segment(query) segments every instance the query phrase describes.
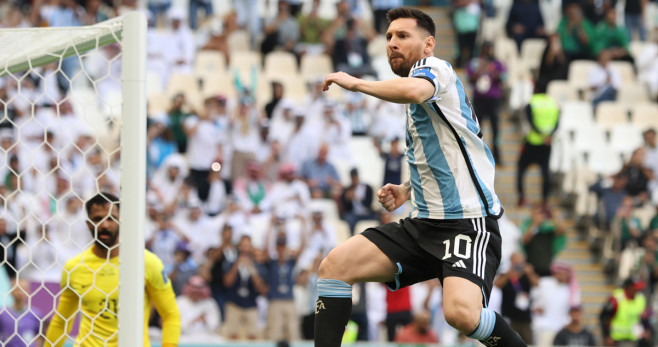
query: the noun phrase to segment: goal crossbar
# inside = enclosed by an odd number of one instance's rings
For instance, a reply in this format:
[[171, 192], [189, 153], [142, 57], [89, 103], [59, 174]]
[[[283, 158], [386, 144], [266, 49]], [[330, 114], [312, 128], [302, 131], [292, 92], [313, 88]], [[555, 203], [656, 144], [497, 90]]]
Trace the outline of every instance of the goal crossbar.
[[[29, 28], [4, 29], [0, 31], [0, 47], [4, 47], [0, 54], [0, 76], [24, 71], [58, 61], [63, 58], [81, 54], [94, 49], [121, 41], [125, 16], [121, 16], [94, 25], [82, 27]], [[24, 40], [16, 40], [17, 34], [24, 36], [29, 36], [30, 41], [28, 45]]]

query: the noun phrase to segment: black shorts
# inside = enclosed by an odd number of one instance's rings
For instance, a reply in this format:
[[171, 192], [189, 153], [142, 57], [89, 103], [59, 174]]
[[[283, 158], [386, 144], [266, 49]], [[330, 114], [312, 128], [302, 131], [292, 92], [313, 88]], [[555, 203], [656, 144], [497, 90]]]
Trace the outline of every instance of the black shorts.
[[396, 222], [365, 230], [362, 234], [380, 248], [398, 267], [398, 271], [393, 282], [387, 282], [386, 285], [393, 290], [438, 277], [442, 284], [445, 277], [455, 276], [464, 278], [476, 284], [482, 289], [485, 307], [487, 305], [495, 275], [501, 259], [501, 239], [497, 220], [491, 217], [484, 218], [445, 220], [406, 218]]

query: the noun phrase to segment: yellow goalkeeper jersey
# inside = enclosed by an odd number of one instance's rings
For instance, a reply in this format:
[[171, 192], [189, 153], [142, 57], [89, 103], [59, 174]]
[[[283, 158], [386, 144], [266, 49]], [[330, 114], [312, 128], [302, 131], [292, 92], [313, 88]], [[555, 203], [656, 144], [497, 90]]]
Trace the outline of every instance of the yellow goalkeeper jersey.
[[[56, 312], [53, 316], [47, 332], [45, 346], [62, 346], [71, 330], [76, 312], [81, 311], [81, 320], [75, 346], [86, 347], [116, 347], [118, 339], [118, 310], [119, 257], [113, 257], [108, 261], [95, 255], [90, 248], [66, 262], [61, 279], [61, 292]], [[163, 332], [162, 343], [163, 347], [177, 346], [180, 334], [180, 315], [171, 283], [165, 274], [163, 264], [159, 258], [149, 251], [145, 251], [145, 262], [144, 347], [150, 346], [147, 330], [152, 302], [163, 320]]]

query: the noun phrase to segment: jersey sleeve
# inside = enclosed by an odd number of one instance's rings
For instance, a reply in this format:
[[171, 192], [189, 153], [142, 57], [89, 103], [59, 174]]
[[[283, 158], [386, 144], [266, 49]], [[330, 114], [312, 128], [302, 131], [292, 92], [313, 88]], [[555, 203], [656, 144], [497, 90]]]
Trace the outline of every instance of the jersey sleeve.
[[410, 77], [415, 78], [420, 78], [428, 80], [433, 85], [435, 89], [434, 93], [425, 103], [435, 102], [441, 98], [441, 94], [445, 93], [448, 89], [450, 85], [454, 84], [456, 80], [456, 76], [454, 71], [448, 63], [435, 57], [428, 57], [420, 60], [415, 64], [410, 73]]
[[162, 338], [162, 347], [177, 346], [180, 336], [180, 314], [171, 283], [165, 272], [163, 263], [157, 256], [150, 252], [145, 251], [145, 287], [158, 313], [162, 318], [163, 323], [162, 328], [163, 333]]
[[56, 312], [52, 318], [46, 334], [43, 346], [48, 347], [54, 346], [59, 347], [63, 346], [66, 340], [66, 335], [72, 330], [74, 314], [79, 310], [79, 296], [73, 291], [69, 285], [70, 281], [71, 266], [67, 263], [62, 273], [60, 284], [61, 289], [62, 289], [56, 309]]

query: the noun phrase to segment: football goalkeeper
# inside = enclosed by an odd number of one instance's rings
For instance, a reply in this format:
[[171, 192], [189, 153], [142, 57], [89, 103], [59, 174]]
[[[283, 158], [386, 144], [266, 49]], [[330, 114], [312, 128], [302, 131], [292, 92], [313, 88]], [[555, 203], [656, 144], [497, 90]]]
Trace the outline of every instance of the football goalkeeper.
[[[79, 309], [82, 313], [79, 332], [74, 346], [87, 347], [105, 346], [116, 347], [118, 338], [118, 321], [119, 247], [118, 243], [119, 229], [119, 198], [107, 193], [99, 193], [86, 202], [87, 222], [88, 227], [95, 239], [95, 243], [85, 251], [66, 262], [61, 279], [61, 292], [56, 310], [47, 332], [44, 346], [63, 346], [67, 335], [71, 330], [75, 316]], [[164, 272], [164, 266], [160, 259], [150, 251], [145, 251], [144, 347], [150, 346], [147, 330], [151, 303], [155, 306], [163, 322], [162, 347], [177, 347], [180, 334], [180, 315], [171, 284]]]

